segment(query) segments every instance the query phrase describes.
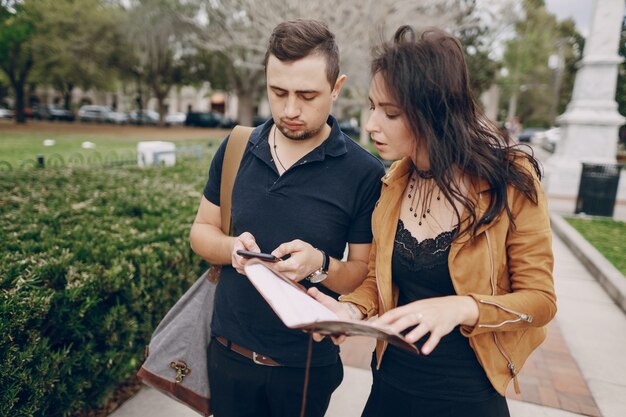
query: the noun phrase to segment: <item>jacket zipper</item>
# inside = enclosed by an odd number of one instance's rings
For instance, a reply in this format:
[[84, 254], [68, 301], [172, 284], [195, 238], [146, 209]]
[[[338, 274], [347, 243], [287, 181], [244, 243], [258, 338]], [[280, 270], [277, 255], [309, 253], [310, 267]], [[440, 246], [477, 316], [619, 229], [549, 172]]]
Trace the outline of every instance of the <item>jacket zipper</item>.
[[[387, 311], [385, 307], [384, 298], [382, 297], [382, 293], [378, 279], [379, 274], [378, 273], [378, 267], [379, 263], [376, 261], [375, 272], [375, 276], [377, 288], [379, 296], [381, 306], [379, 307], [378, 312], [379, 318], [382, 305], [382, 311]], [[380, 369], [380, 366], [382, 362], [382, 358], [387, 347], [388, 343], [387, 341], [383, 341], [383, 346], [381, 352], [380, 358], [377, 358], [377, 362], [376, 369]], [[389, 174], [387, 172], [383, 178], [384, 180], [389, 178]], [[376, 256], [378, 257], [378, 251], [380, 246], [377, 243], [377, 252]], [[387, 186], [389, 185], [383, 181], [383, 185]], [[380, 200], [375, 204], [378, 206]]]
[[516, 366], [507, 354], [501, 344], [497, 336], [496, 332], [493, 332], [494, 340], [498, 348], [503, 356], [504, 356], [508, 363], [508, 367], [512, 375], [513, 379], [515, 392], [519, 395], [521, 392], [517, 377], [519, 371]]
[[[376, 283], [380, 301], [380, 305], [378, 311], [380, 317], [381, 305], [382, 307], [382, 311], [387, 311], [385, 305], [384, 300], [378, 279], [379, 274], [378, 273], [378, 267], [379, 263], [376, 261], [375, 267]], [[376, 369], [380, 369], [380, 367], [384, 353], [388, 345], [388, 341], [383, 341], [383, 345], [380, 356], [377, 360]], [[385, 173], [384, 179], [389, 179], [389, 173]], [[380, 246], [377, 244], [377, 252], [376, 256], [378, 257], [378, 251]], [[384, 181], [383, 184], [389, 186]], [[378, 205], [380, 199], [376, 204]]]
[[480, 303], [495, 306], [507, 312], [519, 317], [515, 319], [506, 320], [498, 324], [491, 325], [483, 324], [479, 325], [479, 328], [495, 328], [500, 327], [506, 324], [515, 323], [521, 321], [525, 321], [532, 324], [533, 318], [531, 315], [526, 314], [515, 311], [490, 301], [479, 299]]
[[[508, 363], [508, 367], [511, 373], [513, 379], [515, 392], [519, 395], [521, 392], [517, 377], [519, 371], [514, 363], [504, 349], [497, 336], [497, 332], [493, 332], [494, 341], [498, 349]], [[490, 279], [492, 290], [492, 295], [496, 296], [496, 290], [494, 276], [494, 263], [491, 243], [488, 230], [485, 230], [485, 234], [487, 243], [490, 262]], [[480, 299], [481, 303], [492, 304], [504, 309], [506, 311], [512, 312], [513, 310], [505, 309], [497, 304], [485, 302], [486, 301]], [[479, 327], [489, 326], [487, 325], [479, 325]], [[530, 319], [532, 322], [532, 317], [527, 315]], [[522, 320], [520, 318], [514, 321]], [[512, 314], [520, 314], [514, 312]], [[503, 325], [506, 321], [500, 324]], [[479, 194], [479, 199], [481, 195]]]

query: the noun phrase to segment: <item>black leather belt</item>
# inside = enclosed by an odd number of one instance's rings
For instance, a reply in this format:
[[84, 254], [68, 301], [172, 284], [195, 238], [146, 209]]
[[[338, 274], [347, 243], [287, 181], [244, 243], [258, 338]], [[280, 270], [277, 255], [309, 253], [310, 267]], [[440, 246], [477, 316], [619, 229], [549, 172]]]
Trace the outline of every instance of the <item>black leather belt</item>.
[[220, 344], [224, 346], [230, 350], [239, 354], [251, 360], [255, 363], [260, 365], [269, 366], [281, 366], [281, 364], [266, 356], [257, 353], [234, 343], [221, 336], [215, 338]]

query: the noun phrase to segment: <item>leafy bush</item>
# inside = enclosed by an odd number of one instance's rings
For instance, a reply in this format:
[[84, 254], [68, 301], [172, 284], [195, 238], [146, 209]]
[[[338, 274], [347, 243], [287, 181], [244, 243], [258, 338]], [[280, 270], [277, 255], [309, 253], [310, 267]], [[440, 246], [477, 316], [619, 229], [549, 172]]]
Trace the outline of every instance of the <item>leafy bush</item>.
[[205, 179], [207, 163], [189, 162], [168, 168], [80, 169], [54, 169], [0, 172], [0, 336], [0, 416], [67, 416], [102, 405], [120, 383], [133, 375], [142, 361], [144, 349], [155, 326], [175, 301], [207, 266], [189, 248], [188, 235]]

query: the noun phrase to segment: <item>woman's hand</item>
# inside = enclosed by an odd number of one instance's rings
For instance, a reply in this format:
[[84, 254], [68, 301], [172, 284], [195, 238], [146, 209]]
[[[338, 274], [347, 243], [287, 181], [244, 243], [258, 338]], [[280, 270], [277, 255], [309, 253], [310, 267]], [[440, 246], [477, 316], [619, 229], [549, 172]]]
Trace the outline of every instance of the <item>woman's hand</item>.
[[231, 258], [232, 266], [236, 269], [239, 274], [245, 275], [243, 267], [249, 260], [237, 254], [237, 250], [246, 250], [255, 252], [259, 252], [261, 251], [255, 240], [254, 236], [250, 232], [245, 232], [238, 236], [235, 237], [231, 254]]
[[[354, 304], [341, 302], [323, 293], [313, 286], [307, 290], [309, 295], [336, 314], [340, 319], [347, 320], [361, 320], [364, 316]], [[337, 346], [345, 341], [346, 335], [335, 337], [330, 337]], [[318, 333], [313, 333], [313, 339], [319, 342], [325, 337]]]
[[290, 279], [297, 282], [302, 280], [321, 267], [324, 261], [321, 251], [315, 248], [311, 245], [301, 240], [294, 240], [282, 244], [271, 253], [280, 259], [290, 254], [288, 259], [273, 264], [272, 269], [283, 274]]
[[374, 324], [390, 326], [395, 331], [399, 333], [412, 326], [417, 326], [404, 337], [410, 343], [414, 343], [430, 332], [430, 336], [422, 347], [421, 352], [426, 355], [430, 354], [438, 344], [441, 338], [450, 333], [458, 324], [474, 326], [478, 318], [478, 308], [475, 301], [470, 296], [449, 296], [421, 300], [390, 310], [375, 321]]

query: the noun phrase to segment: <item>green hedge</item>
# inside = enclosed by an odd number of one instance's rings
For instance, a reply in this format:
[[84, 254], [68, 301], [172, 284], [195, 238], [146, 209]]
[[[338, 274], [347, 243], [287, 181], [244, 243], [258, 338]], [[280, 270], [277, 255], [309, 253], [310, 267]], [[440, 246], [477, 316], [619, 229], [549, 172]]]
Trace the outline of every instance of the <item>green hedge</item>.
[[144, 349], [155, 326], [169, 308], [207, 266], [189, 249], [188, 234], [201, 194], [208, 165], [208, 161], [183, 163], [171, 168], [69, 169], [52, 169], [0, 172], [0, 416], [68, 416], [101, 406], [108, 400], [116, 387], [135, 373], [143, 358]]

